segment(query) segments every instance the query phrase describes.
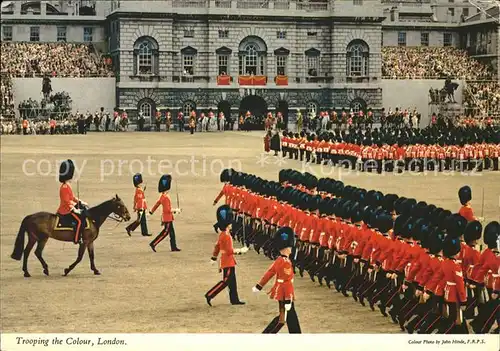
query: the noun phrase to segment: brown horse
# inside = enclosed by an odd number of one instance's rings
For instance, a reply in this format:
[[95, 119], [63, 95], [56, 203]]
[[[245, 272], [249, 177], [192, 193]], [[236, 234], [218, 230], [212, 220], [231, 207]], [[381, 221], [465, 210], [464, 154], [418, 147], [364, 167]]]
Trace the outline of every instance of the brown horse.
[[[46, 212], [39, 212], [26, 216], [23, 220], [15, 242], [12, 258], [19, 261], [24, 255], [23, 266], [24, 277], [30, 277], [27, 265], [29, 255], [35, 243], [38, 243], [35, 253], [42, 265], [44, 274], [48, 276], [49, 272], [47, 263], [43, 260], [42, 253], [44, 248], [49, 238], [67, 242], [73, 242], [74, 238], [74, 230], [56, 228], [58, 219], [58, 215]], [[98, 236], [100, 227], [109, 216], [113, 213], [119, 217], [118, 221], [124, 220], [129, 221], [131, 217], [123, 201], [117, 195], [114, 198], [87, 210], [87, 216], [88, 224], [83, 233], [82, 242], [79, 247], [77, 260], [63, 271], [65, 276], [82, 260], [86, 247], [88, 250], [91, 268], [95, 275], [100, 275], [99, 270], [95, 267], [94, 258], [94, 242]], [[26, 231], [28, 234], [28, 243], [24, 248], [24, 240]]]

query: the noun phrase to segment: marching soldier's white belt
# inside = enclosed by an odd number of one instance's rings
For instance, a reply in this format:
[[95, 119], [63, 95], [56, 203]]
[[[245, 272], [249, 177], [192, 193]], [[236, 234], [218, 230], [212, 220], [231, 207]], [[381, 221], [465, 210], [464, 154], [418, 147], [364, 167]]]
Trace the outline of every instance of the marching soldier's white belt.
[[[286, 282], [282, 279], [277, 279], [276, 281], [279, 283], [283, 283]], [[293, 284], [293, 279], [289, 282], [292, 282]]]
[[307, 152], [308, 151], [312, 151], [312, 148], [310, 147], [306, 147]]
[[446, 284], [449, 285], [454, 286], [457, 284], [454, 282], [447, 281]]
[[492, 274], [492, 276], [496, 278], [500, 277], [500, 274]]

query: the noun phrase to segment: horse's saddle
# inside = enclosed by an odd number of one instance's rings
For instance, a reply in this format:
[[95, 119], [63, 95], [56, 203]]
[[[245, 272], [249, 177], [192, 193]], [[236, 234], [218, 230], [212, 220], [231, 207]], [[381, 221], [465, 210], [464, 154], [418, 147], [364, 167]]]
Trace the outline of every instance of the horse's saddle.
[[[77, 225], [78, 224], [75, 218], [74, 218], [72, 214], [68, 214], [64, 215], [57, 214], [56, 222], [54, 230], [67, 230], [76, 231]], [[85, 222], [86, 223], [82, 223], [83, 227], [83, 229], [87, 228], [91, 225], [90, 224], [88, 217]]]

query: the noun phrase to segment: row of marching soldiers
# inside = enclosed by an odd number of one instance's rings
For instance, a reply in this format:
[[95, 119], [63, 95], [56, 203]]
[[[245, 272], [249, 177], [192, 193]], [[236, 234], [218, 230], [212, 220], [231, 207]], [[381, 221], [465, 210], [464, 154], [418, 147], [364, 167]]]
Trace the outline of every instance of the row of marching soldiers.
[[367, 138], [363, 140], [346, 134], [336, 136], [332, 133], [317, 135], [303, 132], [299, 134], [285, 131], [281, 140], [282, 156], [292, 159], [320, 164], [343, 165], [353, 169], [357, 167], [362, 171], [391, 172], [395, 170], [430, 171], [457, 170], [479, 170], [488, 169], [499, 170], [500, 150], [499, 140], [494, 139], [487, 143], [485, 141], [476, 143], [472, 145], [447, 145], [443, 142], [431, 141], [430, 140], [412, 145], [410, 141], [402, 139], [397, 142], [379, 139]]
[[[365, 307], [366, 301], [373, 311], [377, 305], [380, 312], [409, 333], [469, 333], [468, 324], [475, 333], [489, 333], [496, 321], [497, 327], [493, 332], [498, 333], [499, 316], [500, 270], [499, 242], [500, 224], [492, 221], [484, 228], [483, 239], [488, 248], [481, 253], [475, 245], [481, 237], [483, 230], [479, 220], [468, 221], [459, 214], [425, 203], [391, 194], [384, 195], [378, 191], [356, 188], [331, 179], [318, 179], [313, 175], [292, 170], [280, 170], [279, 182], [268, 181], [255, 176], [226, 169], [220, 176], [225, 185], [214, 203], [225, 195], [226, 203], [238, 216], [233, 228], [233, 235], [247, 246], [253, 244], [254, 249], [273, 259], [277, 255], [272, 245], [273, 234], [281, 227], [291, 227], [294, 231], [297, 243], [292, 253], [294, 270], [298, 269], [301, 276], [307, 271], [311, 280], [334, 287], [346, 297], [350, 296]], [[465, 198], [461, 189], [462, 212], [473, 216], [469, 198]]]

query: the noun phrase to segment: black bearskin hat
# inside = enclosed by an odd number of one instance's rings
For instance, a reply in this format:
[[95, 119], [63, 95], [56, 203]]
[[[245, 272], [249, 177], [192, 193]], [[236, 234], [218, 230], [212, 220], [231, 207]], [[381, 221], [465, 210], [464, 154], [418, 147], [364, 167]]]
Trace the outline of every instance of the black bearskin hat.
[[496, 221], [493, 221], [486, 225], [484, 232], [483, 240], [486, 245], [491, 249], [498, 248], [499, 246], [498, 239], [499, 241], [500, 231], [500, 223]]
[[464, 235], [464, 240], [466, 243], [470, 243], [473, 241], [479, 240], [481, 238], [482, 230], [482, 226], [480, 222], [478, 221], [471, 221], [466, 225]]
[[447, 235], [450, 237], [454, 238], [458, 238], [462, 236], [464, 234], [465, 228], [467, 224], [467, 220], [458, 214], [453, 214], [447, 218], [446, 221], [446, 225]]
[[446, 257], [451, 258], [456, 255], [460, 252], [461, 248], [460, 240], [457, 238], [446, 237], [446, 238], [443, 245], [443, 255]]
[[394, 223], [391, 216], [390, 215], [386, 213], [382, 213], [382, 214], [378, 216], [377, 225], [378, 230], [382, 233], [386, 233], [393, 228]]
[[163, 192], [170, 190], [171, 186], [172, 175], [166, 174], [160, 178], [158, 186], [158, 192], [162, 193]]
[[218, 208], [216, 212], [217, 220], [217, 226], [218, 226], [220, 230], [224, 231], [231, 224], [233, 220], [233, 212], [231, 208], [227, 205], [223, 205]]
[[75, 169], [74, 164], [72, 160], [69, 159], [62, 162], [59, 169], [59, 180], [62, 184], [66, 181], [70, 180], [73, 178]]
[[359, 203], [355, 203], [350, 210], [350, 214], [351, 222], [353, 223], [357, 223], [362, 221], [364, 212]]
[[280, 227], [282, 228], [278, 229], [274, 236], [274, 244], [275, 248], [279, 251], [286, 248], [293, 248], [295, 244], [295, 235], [292, 228], [288, 227]]
[[429, 252], [434, 255], [439, 253], [439, 252], [443, 250], [444, 241], [445, 239], [445, 235], [443, 231], [438, 228], [435, 228], [433, 232], [429, 235], [428, 244]]
[[398, 197], [396, 194], [386, 194], [384, 197], [382, 206], [384, 210], [385, 210], [390, 213], [394, 211], [395, 209], [395, 202], [397, 201]]
[[140, 184], [144, 183], [143, 182], [142, 175], [139, 173], [138, 173], [133, 176], [133, 185], [136, 187]]
[[233, 169], [225, 169], [221, 172], [220, 177], [220, 181], [223, 182], [229, 182], [231, 179], [232, 174], [235, 172]]
[[466, 205], [467, 202], [471, 201], [472, 197], [472, 191], [470, 187], [468, 186], [464, 186], [460, 188], [458, 192], [459, 197], [461, 205]]

